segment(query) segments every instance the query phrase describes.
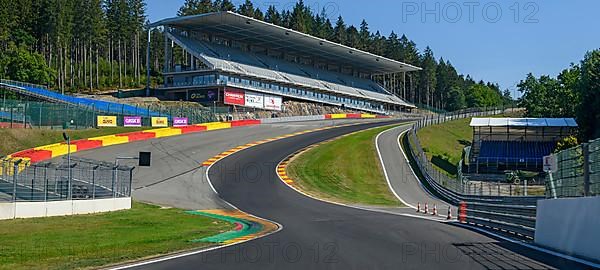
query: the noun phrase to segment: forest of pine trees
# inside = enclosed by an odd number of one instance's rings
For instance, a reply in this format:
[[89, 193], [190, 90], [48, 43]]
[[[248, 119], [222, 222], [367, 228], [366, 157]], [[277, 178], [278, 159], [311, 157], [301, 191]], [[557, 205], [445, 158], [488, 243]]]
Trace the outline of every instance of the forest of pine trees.
[[143, 82], [146, 39], [144, 28], [146, 21], [144, 0], [12, 0], [0, 2], [0, 14], [0, 76], [4, 78], [46, 85], [61, 91], [85, 91], [94, 89], [139, 87]]
[[[0, 78], [5, 78], [47, 85], [59, 91], [81, 92], [112, 88], [130, 88], [141, 87], [145, 81], [145, 64], [146, 38], [144, 30], [146, 19], [144, 0], [0, 0]], [[301, 0], [296, 3], [291, 10], [279, 10], [273, 5], [263, 11], [249, 0], [236, 7], [230, 0], [186, 0], [178, 12], [179, 17], [217, 11], [232, 11], [271, 23], [421, 67], [422, 71], [408, 74], [406, 100], [444, 110], [455, 110], [468, 107], [495, 106], [512, 102], [508, 91], [502, 92], [497, 84], [474, 81], [469, 75], [461, 75], [447, 59], [437, 58], [428, 46], [421, 52], [415, 43], [405, 36], [393, 32], [386, 37], [378, 31], [372, 32], [364, 19], [358, 27], [346, 24], [340, 15], [333, 23], [323, 11], [315, 13]], [[152, 33], [150, 66], [154, 84], [159, 83], [162, 61], [163, 39], [158, 28]]]

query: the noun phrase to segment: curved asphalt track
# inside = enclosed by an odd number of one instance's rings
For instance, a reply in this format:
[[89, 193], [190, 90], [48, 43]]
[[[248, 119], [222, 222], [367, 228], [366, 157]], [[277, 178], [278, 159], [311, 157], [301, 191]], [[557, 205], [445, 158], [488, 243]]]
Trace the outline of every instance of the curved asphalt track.
[[289, 154], [306, 146], [347, 133], [385, 124], [381, 122], [332, 129], [293, 137], [257, 146], [234, 154], [213, 165], [208, 174], [220, 197], [247, 212], [282, 224], [284, 228], [280, 232], [255, 240], [199, 254], [139, 266], [138, 269], [446, 269], [587, 269], [579, 264], [525, 248], [519, 245], [493, 239], [467, 229], [438, 222], [345, 207], [326, 203], [306, 197], [294, 191], [281, 182], [275, 172], [276, 165]]
[[446, 209], [449, 204], [427, 192], [411, 169], [407, 158], [404, 154], [399, 143], [399, 136], [412, 127], [410, 126], [399, 126], [382, 132], [378, 137], [377, 143], [381, 159], [385, 167], [390, 184], [394, 191], [402, 200], [406, 204], [412, 207], [416, 207], [419, 202], [422, 208], [424, 203], [428, 203], [431, 208], [435, 203], [438, 207], [438, 211], [442, 214], [446, 214]]

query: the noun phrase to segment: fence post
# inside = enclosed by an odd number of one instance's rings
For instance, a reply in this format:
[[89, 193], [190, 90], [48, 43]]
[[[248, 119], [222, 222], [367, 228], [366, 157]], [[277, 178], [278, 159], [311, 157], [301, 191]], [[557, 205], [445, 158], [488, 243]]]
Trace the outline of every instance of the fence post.
[[131, 197], [132, 195], [132, 186], [133, 172], [134, 168], [131, 168], [130, 171], [129, 183], [127, 195], [126, 197]]
[[20, 161], [18, 161], [14, 163], [13, 174], [13, 202], [16, 202], [17, 200], [17, 189], [18, 173], [18, 169]]
[[590, 196], [590, 172], [589, 151], [589, 143], [584, 143], [582, 146], [584, 162], [583, 167], [584, 173], [583, 171], [584, 191], [584, 196]]
[[47, 202], [48, 190], [48, 181], [47, 172], [48, 166], [47, 164], [44, 168], [44, 186], [45, 184], [44, 191], [44, 202]]
[[33, 199], [34, 195], [34, 189], [35, 191], [34, 183], [36, 176], [37, 166], [33, 166], [33, 176], [31, 180], [31, 185], [30, 200], [35, 200]]
[[114, 168], [113, 166], [112, 182], [111, 187], [112, 185], [111, 190], [113, 194], [112, 193], [112, 197], [115, 198], [116, 195], [115, 190], [115, 186], [117, 170], [117, 166], [115, 166]]
[[92, 197], [93, 201], [95, 199], [96, 189], [95, 178], [96, 170], [99, 166], [97, 165], [93, 167], [92, 172]]

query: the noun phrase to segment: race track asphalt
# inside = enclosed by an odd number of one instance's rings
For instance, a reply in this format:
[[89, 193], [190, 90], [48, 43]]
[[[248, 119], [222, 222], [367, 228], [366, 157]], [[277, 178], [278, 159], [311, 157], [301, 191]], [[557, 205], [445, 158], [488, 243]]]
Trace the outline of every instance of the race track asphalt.
[[[385, 131], [380, 134], [376, 143], [380, 151], [383, 163], [391, 185], [396, 194], [407, 204], [415, 207], [420, 203], [422, 208], [426, 202], [431, 208], [435, 203], [441, 213], [445, 213], [449, 204], [439, 199], [427, 192], [411, 169], [406, 156], [403, 153], [398, 141], [401, 134], [411, 128], [410, 126], [399, 126]], [[454, 210], [454, 215], [456, 214]]]
[[[309, 121], [278, 124], [266, 124], [182, 135], [135, 142], [73, 153], [74, 158], [85, 158], [110, 162], [114, 162], [116, 157], [136, 157], [140, 151], [148, 151], [152, 153], [152, 167], [138, 167], [134, 170], [133, 181], [133, 199], [160, 205], [195, 210], [220, 209], [229, 209], [228, 205], [218, 198], [208, 183], [205, 172], [206, 168], [199, 165], [206, 160], [222, 152], [241, 145], [278, 136], [321, 127], [358, 123], [364, 122], [366, 120], [336, 120], [334, 121]], [[119, 164], [135, 166], [137, 162], [130, 160], [122, 160]], [[65, 157], [60, 157], [53, 162], [61, 162]]]
[[[588, 269], [576, 263], [526, 248], [520, 245], [491, 238], [462, 227], [421, 219], [357, 209], [326, 203], [306, 197], [294, 191], [281, 182], [275, 172], [276, 165], [289, 154], [304, 147], [350, 132], [391, 123], [373, 122], [368, 124], [330, 129], [263, 144], [234, 154], [213, 165], [208, 172], [210, 180], [222, 198], [245, 212], [277, 222], [283, 226], [280, 232], [251, 241], [194, 255], [137, 266], [136, 269], [439, 269]], [[183, 156], [186, 151], [197, 151], [193, 141], [186, 141], [186, 145], [179, 148]]]

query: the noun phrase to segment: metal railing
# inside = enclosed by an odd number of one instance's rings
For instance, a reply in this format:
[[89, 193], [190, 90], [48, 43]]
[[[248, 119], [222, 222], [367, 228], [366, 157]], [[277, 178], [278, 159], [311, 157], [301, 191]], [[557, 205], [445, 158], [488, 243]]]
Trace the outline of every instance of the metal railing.
[[10, 80], [0, 79], [0, 84], [13, 85], [21, 87], [31, 87], [43, 89], [48, 89], [47, 86], [40, 85], [36, 84], [27, 83], [23, 82]]
[[525, 183], [521, 184], [515, 184], [503, 182], [473, 181], [469, 181], [461, 173], [456, 177], [451, 176], [435, 168], [428, 158], [418, 138], [417, 133], [419, 130], [427, 126], [440, 124], [449, 121], [473, 117], [480, 117], [496, 115], [512, 109], [496, 108], [479, 108], [477, 109], [472, 109], [443, 114], [427, 116], [414, 124], [412, 129], [407, 133], [410, 150], [418, 167], [423, 174], [441, 186], [455, 192], [467, 195], [504, 196], [526, 196], [527, 187]]
[[549, 198], [593, 196], [600, 196], [600, 139], [597, 139], [569, 149], [561, 151], [553, 156], [556, 158], [557, 171], [547, 174], [546, 179], [546, 193]]
[[[11, 128], [49, 128], [58, 129], [62, 128], [75, 129], [95, 128], [97, 116], [103, 115], [112, 116], [117, 116], [117, 124], [122, 127], [125, 116], [138, 116], [142, 117], [142, 126], [151, 126], [151, 116], [176, 117], [184, 117], [188, 118], [189, 124], [197, 124], [216, 121], [217, 117], [212, 111], [206, 108], [183, 106], [171, 106], [171, 107], [156, 105], [140, 106], [142, 107], [135, 106], [135, 110], [129, 113], [124, 111], [120, 113], [113, 113], [115, 112], [120, 110], [117, 104], [110, 108], [100, 108], [81, 106], [65, 103], [42, 102], [25, 100], [10, 100], [2, 99], [0, 102], [0, 126]], [[156, 112], [156, 115], [147, 115], [149, 111]], [[112, 113], [106, 113], [107, 109], [113, 111]]]
[[512, 233], [523, 237], [534, 238], [537, 200], [544, 198], [537, 196], [521, 196], [526, 194], [526, 186], [519, 190], [520, 186], [497, 182], [470, 182], [460, 175], [457, 179], [444, 174], [434, 167], [425, 154], [417, 136], [417, 130], [430, 125], [435, 125], [450, 121], [471, 117], [497, 115], [507, 110], [499, 108], [482, 108], [425, 117], [413, 125], [412, 129], [407, 132], [408, 152], [422, 176], [425, 185], [444, 200], [456, 205], [461, 205], [459, 214], [460, 221]]
[[26, 160], [4, 159], [0, 163], [0, 202], [37, 202], [71, 200], [86, 200], [112, 198], [122, 198], [131, 196], [131, 188], [133, 167], [123, 166], [88, 160], [71, 160], [69, 167], [66, 162], [61, 164], [43, 163], [29, 164]]

